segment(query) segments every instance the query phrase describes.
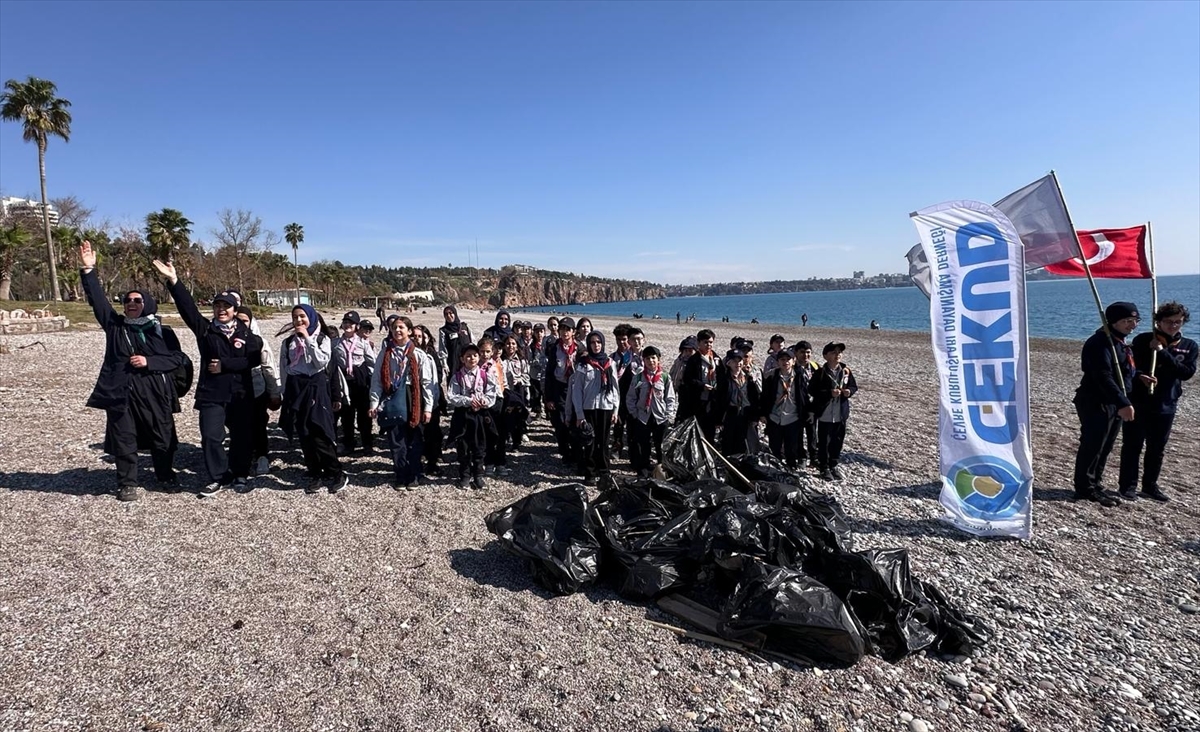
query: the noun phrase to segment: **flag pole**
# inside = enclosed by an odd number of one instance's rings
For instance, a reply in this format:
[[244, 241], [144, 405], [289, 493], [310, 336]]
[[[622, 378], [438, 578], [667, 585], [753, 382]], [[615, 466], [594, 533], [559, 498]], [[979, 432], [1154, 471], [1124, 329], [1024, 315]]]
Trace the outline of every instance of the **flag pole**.
[[[1154, 254], [1151, 222], [1148, 221], [1146, 225], [1146, 238], [1151, 276], [1152, 294], [1151, 332], [1153, 337], [1154, 319], [1154, 314], [1157, 313], [1158, 307], [1157, 279]], [[1150, 376], [1153, 376], [1156, 370], [1158, 349], [1151, 350], [1151, 367]], [[1155, 388], [1155, 384], [1151, 383], [1148, 388], [1149, 394], [1154, 394]]]
[[1121, 389], [1122, 395], [1127, 396], [1123, 379], [1120, 374], [1120, 361], [1112, 337], [1112, 333], [1104, 313], [1104, 308], [1099, 295], [1098, 290], [1087, 259], [1083, 252], [1081, 244], [1058, 180], [1055, 171], [1051, 169], [1050, 174], [1055, 183], [1056, 189], [1071, 228], [1071, 234], [1076, 244], [1077, 250], [1091, 289], [1103, 329], [1108, 338], [1111, 354], [1114, 359], [1114, 366], [1118, 372], [1116, 380]]

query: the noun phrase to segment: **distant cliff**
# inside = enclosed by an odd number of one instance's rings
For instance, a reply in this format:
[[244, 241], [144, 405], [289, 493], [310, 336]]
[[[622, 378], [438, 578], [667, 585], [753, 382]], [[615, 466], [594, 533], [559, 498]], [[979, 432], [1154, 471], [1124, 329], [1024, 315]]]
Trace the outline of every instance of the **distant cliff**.
[[488, 305], [494, 307], [524, 307], [635, 300], [663, 298], [665, 291], [663, 287], [654, 283], [622, 280], [614, 280], [557, 272], [524, 268], [507, 267], [502, 269], [494, 290], [488, 298]]

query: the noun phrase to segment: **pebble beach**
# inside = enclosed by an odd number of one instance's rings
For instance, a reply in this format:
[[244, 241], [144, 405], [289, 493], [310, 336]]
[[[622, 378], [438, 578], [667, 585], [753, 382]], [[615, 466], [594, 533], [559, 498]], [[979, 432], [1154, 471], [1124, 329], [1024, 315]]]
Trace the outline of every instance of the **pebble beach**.
[[[389, 488], [390, 465], [382, 454], [347, 459], [352, 487], [336, 495], [304, 495], [298, 451], [273, 429], [274, 470], [251, 481], [253, 492], [197, 499], [203, 482], [196, 414], [189, 398], [177, 418], [182, 494], [154, 492], [148, 454], [141, 461], [148, 491], [135, 503], [96, 493], [115, 485], [115, 470], [102, 451], [104, 413], [84, 407], [104, 355], [104, 335], [91, 323], [63, 333], [6, 337], [0, 360], [0, 730], [759, 730], [981, 732], [1009, 730], [1200, 730], [1200, 382], [1187, 382], [1168, 451], [1161, 488], [1173, 499], [1165, 505], [1145, 500], [1113, 508], [1069, 501], [1078, 425], [1071, 399], [1079, 379], [1079, 341], [1032, 340], [1030, 359], [1035, 486], [1034, 537], [1028, 541], [974, 538], [940, 522], [935, 368], [928, 334], [592, 317], [607, 336], [618, 322], [637, 323], [670, 362], [682, 337], [708, 326], [722, 347], [734, 334], [752, 338], [759, 363], [771, 336], [842, 343], [859, 384], [846, 442], [843, 483], [823, 483], [809, 470], [805, 480], [837, 497], [852, 521], [859, 548], [902, 547], [910, 552], [913, 571], [992, 627], [995, 637], [975, 658], [914, 655], [894, 665], [872, 656], [845, 671], [803, 668], [680, 637], [646, 621], [684, 625], [651, 604], [628, 602], [603, 585], [558, 598], [535, 586], [521, 560], [502, 552], [484, 526], [483, 516], [542, 487], [573, 481], [553, 456], [548, 421], [535, 420], [525, 447], [509, 456], [514, 473], [480, 491], [456, 491], [448, 474], [412, 492]], [[494, 312], [460, 312], [477, 336], [492, 322]], [[261, 322], [277, 353], [285, 315]], [[177, 319], [168, 319], [195, 360], [196, 342]], [[440, 309], [411, 315], [436, 332]], [[1106, 474], [1106, 487], [1115, 491], [1118, 445]]]

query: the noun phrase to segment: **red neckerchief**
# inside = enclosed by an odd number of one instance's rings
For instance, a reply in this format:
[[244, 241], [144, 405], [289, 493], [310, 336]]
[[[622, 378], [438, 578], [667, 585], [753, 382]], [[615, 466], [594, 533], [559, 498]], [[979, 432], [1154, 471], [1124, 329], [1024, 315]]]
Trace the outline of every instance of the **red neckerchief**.
[[645, 371], [647, 381], [649, 384], [646, 403], [647, 408], [651, 407], [652, 400], [656, 389], [656, 385], [660, 383], [662, 379], [662, 370], [661, 365], [653, 372]]
[[791, 377], [785, 379], [782, 371], [778, 371], [780, 384], [784, 393], [776, 400], [776, 405], [778, 405], [789, 399], [791, 395], [791, 389], [795, 373], [794, 370]]

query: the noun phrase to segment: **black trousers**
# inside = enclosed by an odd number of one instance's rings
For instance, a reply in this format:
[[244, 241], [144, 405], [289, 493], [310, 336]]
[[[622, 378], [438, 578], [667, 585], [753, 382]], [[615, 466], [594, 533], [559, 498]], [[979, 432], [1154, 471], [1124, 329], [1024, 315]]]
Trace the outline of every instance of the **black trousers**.
[[344, 473], [337, 455], [336, 448], [332, 441], [322, 432], [318, 430], [309, 430], [308, 433], [299, 437], [301, 448], [306, 469], [305, 473], [309, 477], [339, 477]]
[[542, 383], [540, 378], [532, 378], [529, 389], [530, 394], [529, 403], [530, 414], [534, 416], [538, 416], [542, 413], [543, 405]]
[[[490, 410], [493, 421], [496, 426], [496, 432], [487, 432], [485, 455], [485, 464], [496, 466], [505, 466], [507, 461], [507, 443], [509, 436], [510, 428], [507, 417], [502, 407]], [[502, 401], [498, 400], [498, 404], [502, 405]]]
[[269, 410], [270, 396], [265, 390], [262, 395], [255, 397], [253, 407], [253, 458], [267, 457], [269, 453], [268, 428], [270, 419]]
[[396, 478], [401, 484], [409, 484], [422, 475], [421, 459], [423, 452], [423, 439], [424, 433], [423, 426], [412, 427], [405, 422], [391, 428], [387, 433], [388, 445], [390, 449]]
[[810, 413], [802, 416], [800, 422], [802, 426], [797, 437], [797, 454], [799, 461], [807, 460], [811, 462], [817, 462], [816, 432], [816, 417]]
[[1147, 411], [1139, 411], [1140, 407], [1135, 406], [1135, 420], [1122, 423], [1122, 447], [1120, 456], [1119, 485], [1121, 490], [1134, 490], [1138, 484], [1139, 462], [1144, 444], [1145, 450], [1142, 483], [1143, 491], [1158, 491], [1158, 480], [1161, 473], [1165, 448], [1171, 432], [1175, 415], [1154, 413]]
[[698, 425], [707, 440], [711, 444], [716, 443], [716, 429], [719, 423], [715, 415], [711, 410], [709, 401], [706, 400], [701, 402], [699, 407], [695, 415]]
[[364, 449], [370, 449], [373, 445], [373, 421], [369, 415], [370, 401], [370, 386], [349, 382], [349, 402], [343, 404], [337, 416], [342, 422], [343, 437], [342, 442], [347, 451], [355, 449], [356, 445], [355, 433], [356, 429], [361, 439]]
[[[133, 410], [128, 408], [119, 410], [112, 409], [106, 410], [107, 432], [120, 436], [112, 442], [136, 448], [137, 440], [137, 426]], [[156, 478], [161, 481], [175, 480], [173, 461], [178, 444], [173, 438], [168, 447], [164, 448], [152, 446], [150, 450]], [[119, 487], [138, 485], [138, 455], [136, 449], [130, 452], [122, 452], [114, 455]]]
[[818, 421], [816, 425], [817, 449], [817, 458], [818, 467], [822, 470], [829, 470], [839, 465], [845, 437], [846, 422], [822, 422]]
[[548, 409], [547, 414], [553, 428], [555, 438], [560, 456], [565, 460], [574, 460], [576, 456], [571, 441], [570, 426], [565, 419], [566, 399], [562, 401], [553, 403], [553, 409]]
[[1121, 424], [1120, 418], [1117, 414], [1117, 407], [1109, 405], [1075, 405], [1080, 422], [1080, 442], [1075, 462], [1074, 477], [1074, 488], [1076, 496], [1085, 497], [1103, 489], [1101, 483], [1105, 466], [1112, 449]]
[[722, 429], [720, 441], [720, 450], [723, 455], [729, 456], [748, 453], [748, 431], [752, 421], [749, 414], [746, 410], [737, 410], [730, 408], [726, 413], [722, 422]]
[[797, 467], [799, 463], [800, 437], [804, 423], [802, 419], [787, 425], [781, 425], [768, 419], [765, 429], [771, 454], [780, 459], [784, 460], [789, 467]]
[[435, 469], [442, 460], [444, 449], [444, 436], [441, 425], [441, 419], [443, 415], [443, 407], [439, 404], [432, 409], [430, 421], [424, 427], [423, 438], [424, 442], [423, 451], [427, 469]]
[[651, 466], [652, 450], [660, 463], [662, 459], [662, 443], [667, 427], [666, 422], [660, 422], [651, 417], [647, 423], [643, 423], [631, 415], [628, 422], [629, 440], [629, 454], [632, 467], [636, 470], [649, 470]]
[[[253, 421], [254, 399], [252, 395], [243, 395], [223, 404], [205, 403], [198, 404], [201, 445], [206, 471], [211, 482], [231, 483], [234, 478], [249, 477], [253, 453]], [[223, 444], [227, 431], [230, 441], [228, 454]]]
[[613, 410], [584, 410], [584, 419], [591, 425], [594, 432], [594, 438], [591, 444], [582, 453], [580, 463], [581, 472], [584, 477], [592, 477], [596, 475], [608, 475], [611, 471], [608, 448], [612, 425], [611, 421]]

